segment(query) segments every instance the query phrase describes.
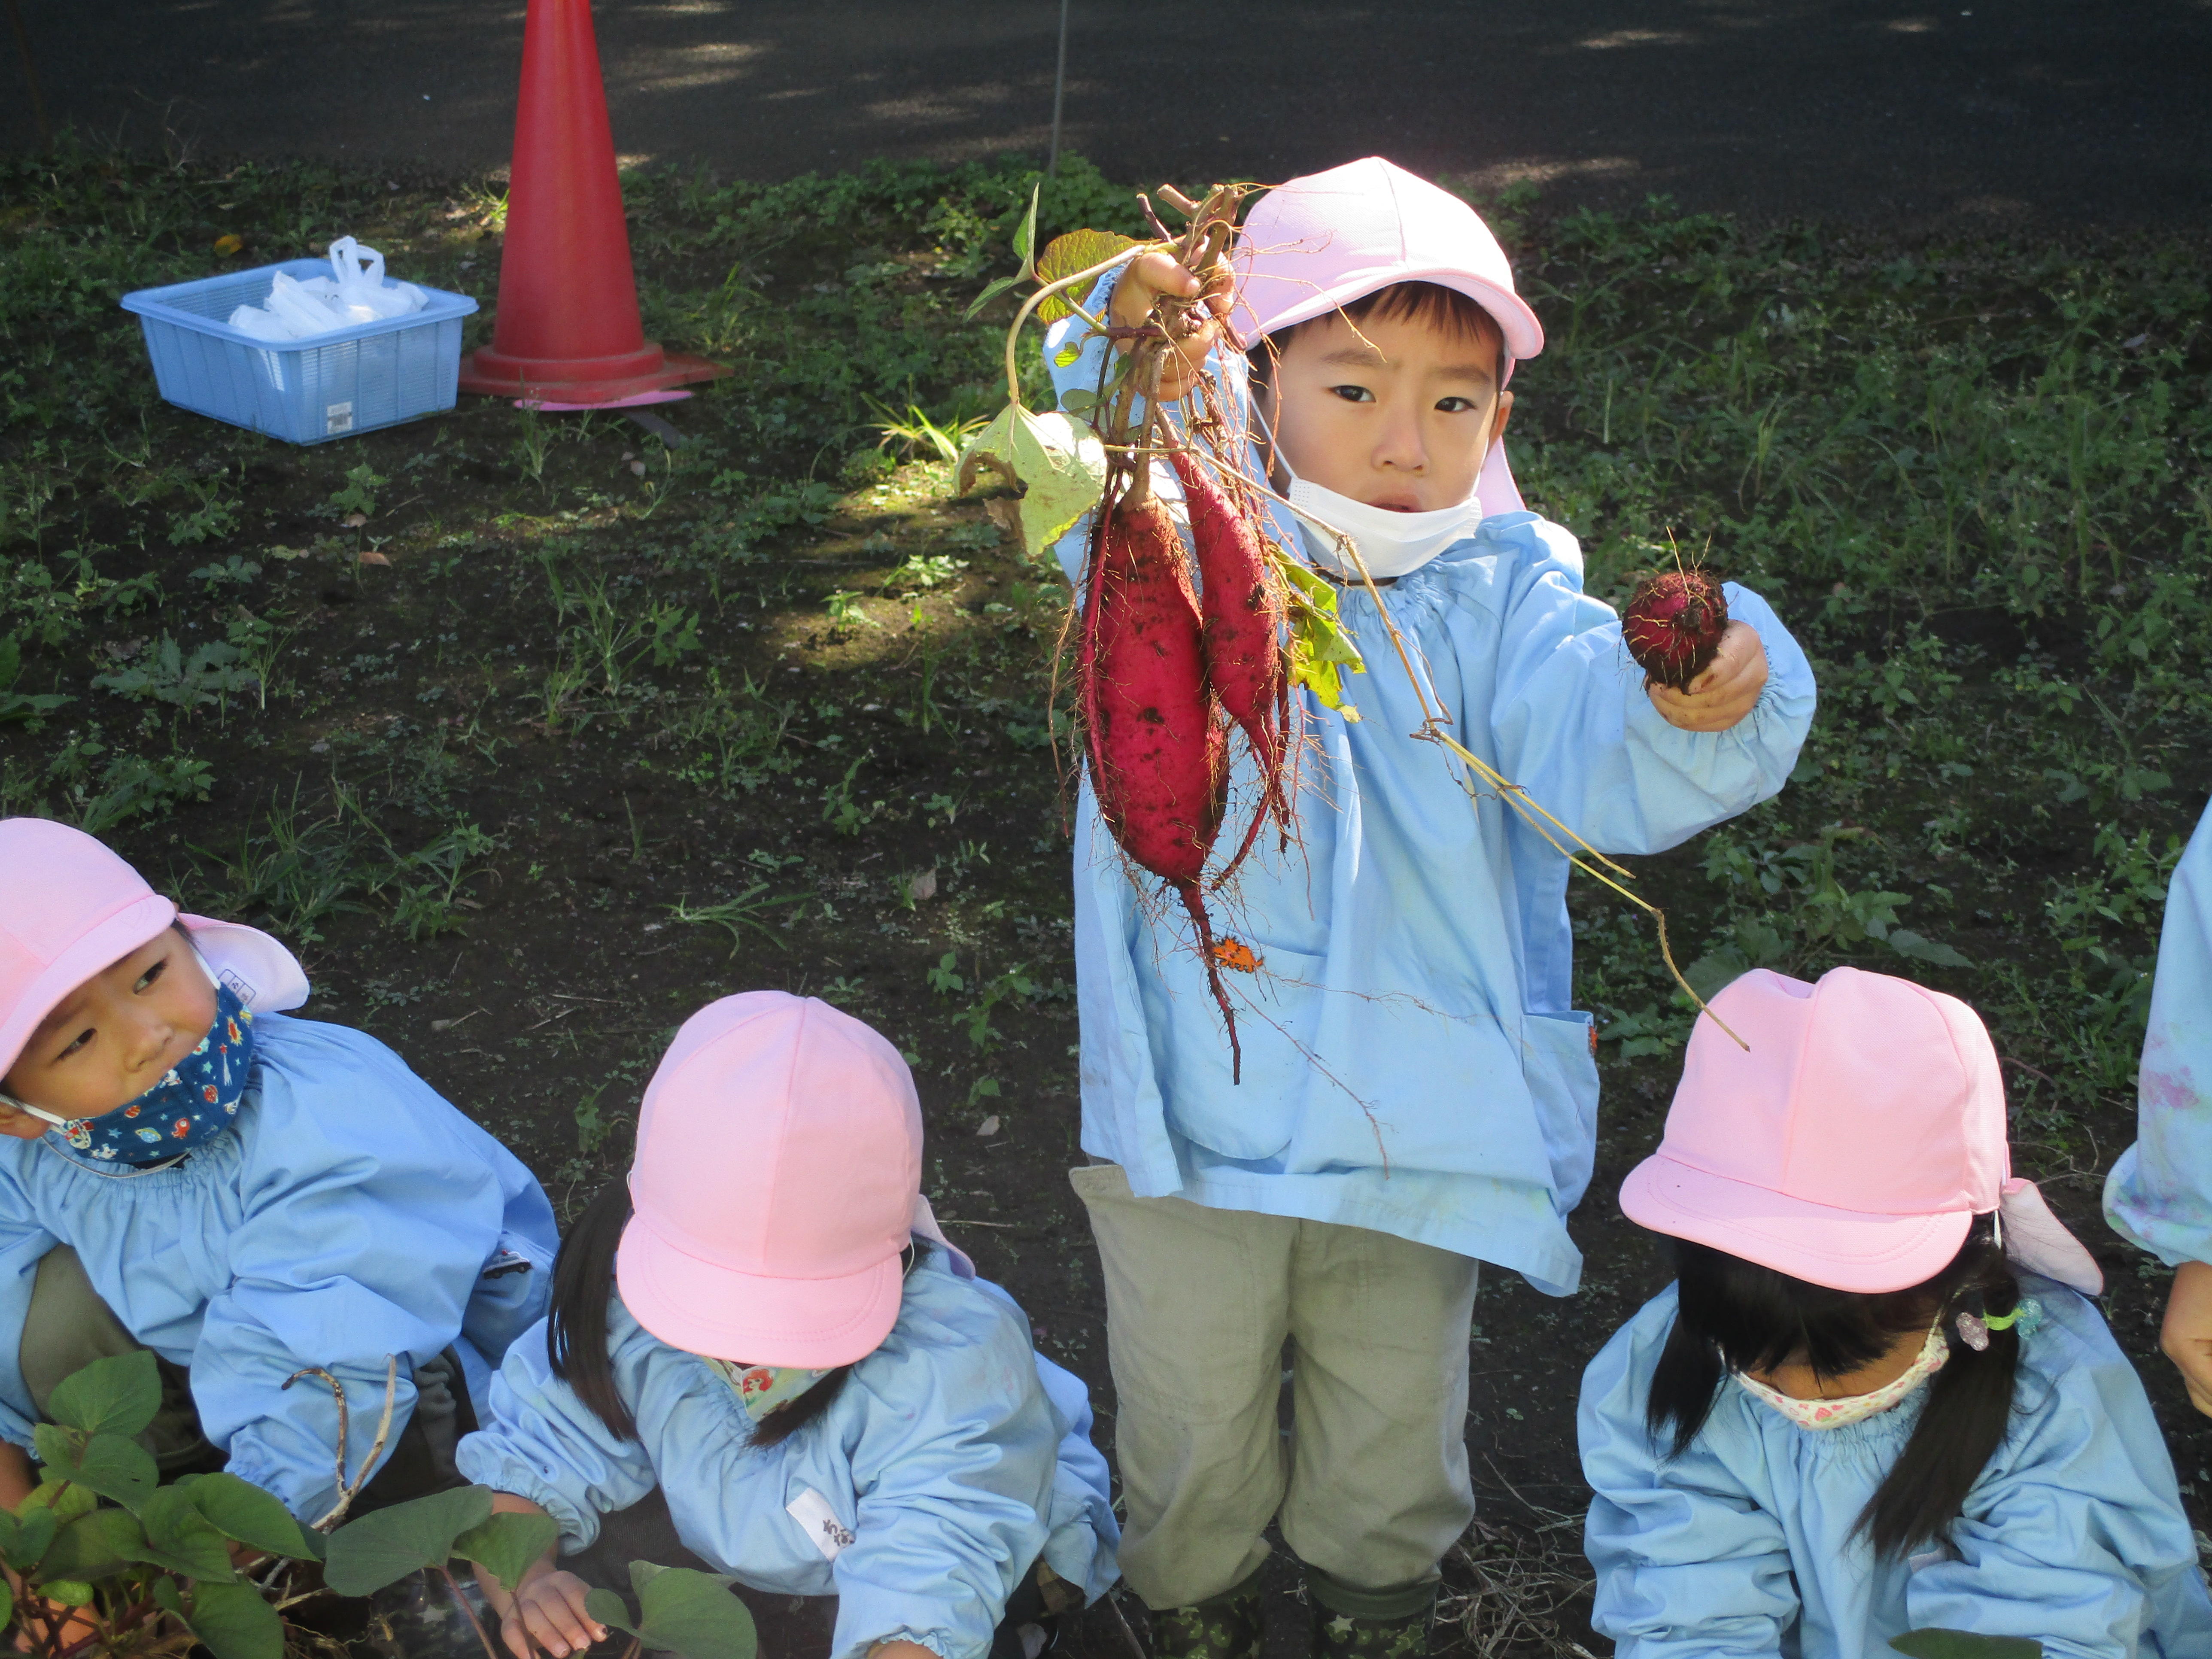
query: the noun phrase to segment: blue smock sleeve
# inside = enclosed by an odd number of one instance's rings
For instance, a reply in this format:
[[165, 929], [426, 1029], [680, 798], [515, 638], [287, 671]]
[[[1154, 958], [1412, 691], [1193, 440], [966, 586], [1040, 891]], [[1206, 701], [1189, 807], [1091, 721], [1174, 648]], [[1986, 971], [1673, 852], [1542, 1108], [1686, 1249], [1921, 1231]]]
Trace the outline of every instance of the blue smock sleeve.
[[1585, 1551], [1597, 1577], [1593, 1626], [1615, 1642], [1616, 1659], [1706, 1659], [1710, 1656], [1778, 1656], [1800, 1610], [1785, 1532], [1728, 1468], [1698, 1441], [1674, 1459], [1645, 1428], [1646, 1381], [1674, 1310], [1671, 1291], [1617, 1334], [1585, 1370], [1577, 1413], [1583, 1472], [1594, 1491], [1585, 1528]]
[[[568, 1549], [585, 1547], [597, 1538], [603, 1515], [629, 1507], [653, 1490], [658, 1482], [647, 1449], [636, 1439], [618, 1436], [550, 1369], [545, 1323], [543, 1320], [515, 1339], [492, 1381], [488, 1408], [480, 1410], [480, 1429], [461, 1439], [456, 1463], [468, 1480], [533, 1501], [556, 1520]], [[635, 1411], [641, 1370], [658, 1346], [628, 1316], [610, 1319], [610, 1357], [618, 1394]]]
[[1035, 1367], [1056, 1416], [1066, 1425], [1059, 1445], [1045, 1559], [1058, 1576], [1082, 1589], [1088, 1602], [1104, 1594], [1120, 1576], [1115, 1550], [1120, 1534], [1111, 1506], [1110, 1479], [1105, 1461], [1091, 1439], [1093, 1419], [1087, 1386], [1079, 1379], [1038, 1352]]
[[2172, 1267], [2187, 1261], [2212, 1262], [2212, 809], [2207, 809], [2171, 878], [2138, 1081], [2138, 1141], [2118, 1158], [2105, 1188], [2105, 1215], [2114, 1230]]
[[373, 1443], [384, 1396], [387, 1355], [398, 1357], [392, 1440], [414, 1408], [413, 1366], [438, 1354], [459, 1336], [482, 1270], [499, 1246], [506, 1204], [497, 1172], [481, 1154], [475, 1129], [383, 1045], [356, 1031], [287, 1021], [283, 1064], [258, 1067], [258, 1107], [240, 1174], [240, 1219], [228, 1242], [230, 1283], [209, 1300], [190, 1375], [206, 1436], [228, 1449], [230, 1471], [273, 1492], [297, 1515], [312, 1518], [333, 1502], [337, 1405], [319, 1379], [286, 1380], [304, 1366], [323, 1367], [345, 1385], [354, 1458]]
[[1582, 592], [1580, 550], [1570, 533], [1531, 514], [1516, 523], [1491, 520], [1486, 532], [1522, 553], [1504, 598], [1497, 695], [1491, 721], [1500, 770], [1601, 850], [1621, 854], [1662, 851], [1778, 793], [1787, 781], [1811, 725], [1816, 701], [1813, 670], [1802, 648], [1762, 598], [1735, 583], [1725, 585], [1730, 617], [1755, 629], [1767, 654], [1768, 678], [1751, 711], [1733, 729], [1695, 733], [1670, 726], [1653, 705], [1610, 608]]
[[2197, 1578], [2194, 1541], [2179, 1505], [2172, 1466], [2139, 1379], [2108, 1337], [2083, 1343], [2070, 1327], [2097, 1317], [2067, 1291], [2038, 1285], [2034, 1296], [2058, 1317], [2035, 1340], [2051, 1351], [2018, 1381], [2013, 1433], [1993, 1458], [1948, 1534], [1952, 1556], [1912, 1573], [1905, 1590], [1911, 1627], [1936, 1626], [2039, 1639], [2051, 1659], [2125, 1659], [2137, 1651], [2139, 1632], [2159, 1629], [2167, 1640], [2192, 1624], [2203, 1633], [2208, 1612]]
[[38, 1415], [20, 1369], [20, 1349], [39, 1263], [59, 1242], [38, 1222], [11, 1170], [0, 1174], [0, 1438], [29, 1451], [33, 1446], [33, 1427]]
[[855, 1540], [836, 1556], [833, 1571], [840, 1599], [831, 1659], [859, 1659], [879, 1641], [910, 1640], [947, 1659], [984, 1659], [1012, 1589], [1044, 1550], [1061, 1430], [1042, 1389], [1021, 1322], [1007, 1321], [964, 1343], [942, 1339], [908, 1351], [898, 1364], [855, 1372], [847, 1386], [875, 1391], [851, 1455], [856, 1502]]

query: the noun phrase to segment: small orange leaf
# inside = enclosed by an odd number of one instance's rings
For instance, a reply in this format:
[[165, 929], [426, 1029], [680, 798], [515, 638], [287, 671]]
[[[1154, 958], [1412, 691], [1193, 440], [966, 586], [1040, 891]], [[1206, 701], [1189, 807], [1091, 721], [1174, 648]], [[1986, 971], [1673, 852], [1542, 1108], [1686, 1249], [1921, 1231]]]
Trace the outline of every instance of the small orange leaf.
[[358, 562], [362, 564], [389, 567], [392, 562], [387, 556], [374, 549], [364, 549], [358, 553]]
[[228, 257], [240, 252], [244, 246], [242, 239], [234, 234], [226, 234], [217, 238], [214, 244], [214, 251], [219, 255]]
[[1212, 949], [1213, 960], [1221, 967], [1244, 973], [1256, 973], [1263, 964], [1263, 959], [1249, 946], [1236, 939], [1224, 937], [1215, 944]]

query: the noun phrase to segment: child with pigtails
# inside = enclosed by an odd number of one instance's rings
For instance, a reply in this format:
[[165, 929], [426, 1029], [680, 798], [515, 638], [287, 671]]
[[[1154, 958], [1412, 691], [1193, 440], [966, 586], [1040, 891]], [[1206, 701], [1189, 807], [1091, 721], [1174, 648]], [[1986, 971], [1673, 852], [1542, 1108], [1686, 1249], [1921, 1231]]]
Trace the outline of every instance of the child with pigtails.
[[1623, 1183], [1620, 1205], [1630, 1219], [1674, 1240], [1677, 1280], [1627, 1323], [1586, 1370], [1579, 1407], [1582, 1463], [1594, 1492], [1584, 1543], [1597, 1577], [1594, 1623], [1623, 1659], [1791, 1655], [1797, 1659], [1869, 1659], [1909, 1631], [1932, 1628], [2030, 1639], [2063, 1659], [2204, 1659], [2212, 1654], [2212, 1608], [2170, 1459], [2140, 1381], [2088, 1298], [2102, 1289], [2100, 1270], [2027, 1181], [2010, 1177], [2002, 1075], [1987, 1031], [1966, 1004], [1898, 978], [1840, 967], [1812, 983], [1754, 970], [1714, 998], [1712, 1018], [1696, 1024], [1661, 1147]]
[[586, 1607], [586, 1584], [560, 1557], [592, 1544], [607, 1517], [658, 1493], [681, 1541], [712, 1567], [757, 1590], [839, 1598], [832, 1659], [1035, 1659], [1058, 1614], [1099, 1595], [1114, 1582], [1115, 1522], [1082, 1383], [1034, 1351], [1022, 1311], [944, 1238], [920, 1189], [922, 1126], [912, 1076], [896, 1048], [860, 1021], [815, 1000], [757, 991], [709, 1004], [680, 1029], [644, 1097], [633, 1168], [589, 1206], [562, 1246], [549, 1320], [514, 1343], [459, 1462], [505, 1511], [550, 1514], [561, 1537], [513, 1592], [483, 1577], [511, 1653], [570, 1656], [606, 1635]]

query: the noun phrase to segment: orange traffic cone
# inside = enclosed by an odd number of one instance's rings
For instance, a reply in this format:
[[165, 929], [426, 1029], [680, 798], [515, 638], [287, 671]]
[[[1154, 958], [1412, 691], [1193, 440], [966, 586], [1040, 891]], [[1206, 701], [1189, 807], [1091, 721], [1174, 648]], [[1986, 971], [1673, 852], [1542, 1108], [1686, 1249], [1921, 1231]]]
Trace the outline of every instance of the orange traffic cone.
[[728, 374], [729, 369], [696, 356], [665, 352], [643, 334], [589, 0], [528, 0], [517, 122], [493, 344], [473, 352], [461, 367], [461, 391], [516, 398], [541, 406], [583, 408], [654, 402], [690, 395], [671, 388]]

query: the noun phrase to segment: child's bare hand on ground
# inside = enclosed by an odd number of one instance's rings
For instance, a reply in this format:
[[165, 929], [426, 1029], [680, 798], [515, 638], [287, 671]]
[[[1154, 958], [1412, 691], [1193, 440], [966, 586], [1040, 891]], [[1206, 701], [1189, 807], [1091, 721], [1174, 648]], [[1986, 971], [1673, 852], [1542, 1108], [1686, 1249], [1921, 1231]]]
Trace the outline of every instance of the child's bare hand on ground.
[[1731, 621], [1724, 631], [1713, 661], [1686, 692], [1662, 685], [1650, 686], [1648, 695], [1663, 718], [1677, 728], [1696, 732], [1721, 732], [1733, 727], [1752, 711], [1768, 678], [1768, 660], [1757, 631], [1745, 622]]
[[[1134, 329], [1143, 325], [1161, 295], [1190, 300], [1204, 293], [1203, 304], [1187, 314], [1198, 324], [1194, 331], [1174, 342], [1173, 349], [1163, 354], [1158, 398], [1170, 403], [1188, 394], [1200, 379], [1206, 360], [1221, 337], [1221, 322], [1231, 305], [1231, 276], [1224, 260], [1210, 266], [1204, 285], [1196, 275], [1166, 253], [1155, 252], [1141, 256], [1127, 267], [1114, 290], [1108, 321], [1116, 329]], [[1134, 342], [1117, 339], [1115, 349], [1127, 352]]]
[[574, 1574], [554, 1568], [549, 1557], [533, 1564], [511, 1597], [491, 1575], [479, 1571], [478, 1579], [495, 1613], [500, 1616], [501, 1640], [516, 1659], [530, 1659], [536, 1654], [550, 1655], [557, 1659], [580, 1653], [607, 1637], [607, 1630], [586, 1613], [586, 1583]]

